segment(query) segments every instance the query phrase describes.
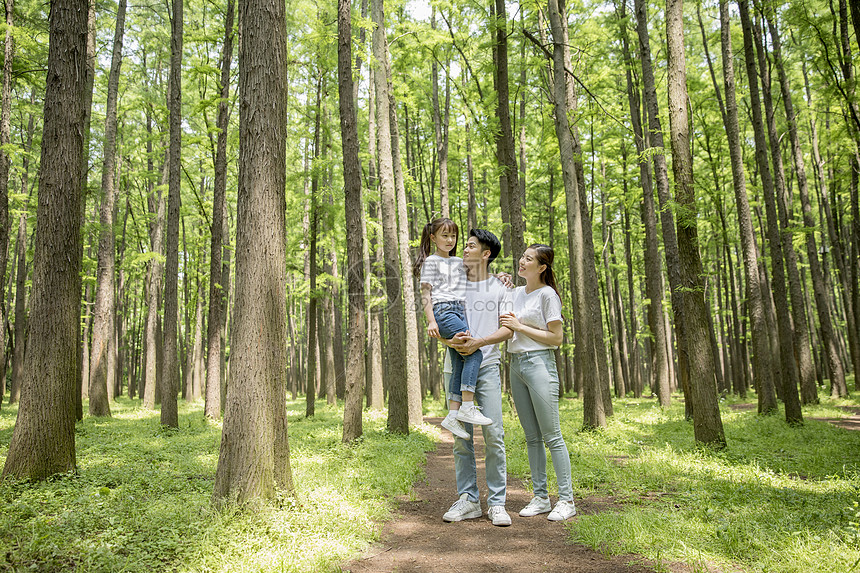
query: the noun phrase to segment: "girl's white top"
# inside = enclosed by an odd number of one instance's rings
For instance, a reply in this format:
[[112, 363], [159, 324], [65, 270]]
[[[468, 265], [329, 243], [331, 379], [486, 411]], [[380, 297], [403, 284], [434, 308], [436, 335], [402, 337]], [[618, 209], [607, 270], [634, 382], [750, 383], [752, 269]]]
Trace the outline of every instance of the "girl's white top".
[[[522, 286], [514, 289], [513, 294], [513, 312], [519, 321], [524, 325], [543, 330], [548, 330], [548, 323], [562, 320], [562, 305], [559, 296], [552, 287], [546, 285], [526, 294], [526, 287]], [[515, 353], [558, 348], [537, 341], [520, 332], [515, 332], [507, 347], [509, 353]]]
[[435, 254], [431, 254], [425, 260], [421, 268], [420, 283], [431, 285], [431, 300], [433, 304], [441, 302], [466, 301], [466, 285], [467, 281], [465, 268], [460, 257], [451, 256], [446, 258], [441, 257]]

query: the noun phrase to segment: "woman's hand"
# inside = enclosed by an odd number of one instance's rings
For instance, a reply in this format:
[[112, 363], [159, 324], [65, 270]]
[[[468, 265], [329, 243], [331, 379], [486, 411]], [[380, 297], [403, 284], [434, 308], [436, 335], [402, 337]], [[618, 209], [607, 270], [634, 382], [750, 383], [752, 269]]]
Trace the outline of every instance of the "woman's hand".
[[506, 327], [515, 332], [517, 332], [521, 330], [523, 326], [517, 318], [513, 312], [509, 312], [500, 316], [499, 319], [500, 326]]
[[436, 321], [434, 320], [429, 323], [427, 327], [427, 333], [430, 337], [437, 338], [441, 338], [440, 333]]

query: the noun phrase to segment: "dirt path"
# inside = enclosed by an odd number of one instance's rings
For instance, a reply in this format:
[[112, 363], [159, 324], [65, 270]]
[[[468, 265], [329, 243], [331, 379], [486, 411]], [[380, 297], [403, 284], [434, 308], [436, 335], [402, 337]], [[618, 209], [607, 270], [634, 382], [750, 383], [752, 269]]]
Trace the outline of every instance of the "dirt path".
[[[647, 566], [643, 558], [629, 555], [607, 558], [585, 546], [568, 543], [567, 527], [575, 526], [576, 516], [565, 525], [551, 522], [544, 517], [522, 518], [515, 513], [532, 499], [519, 480], [508, 476], [507, 508], [512, 520], [511, 527], [494, 527], [486, 517], [486, 485], [483, 468], [483, 441], [479, 436], [476, 442], [479, 484], [484, 512], [481, 518], [453, 523], [442, 522], [442, 516], [457, 498], [454, 472], [451, 434], [444, 432], [442, 441], [433, 452], [428, 452], [425, 479], [414, 485], [414, 495], [402, 498], [395, 518], [384, 525], [381, 541], [369, 549], [362, 558], [342, 565], [343, 570], [353, 573], [410, 572], [460, 572], [477, 573], [511, 571], [585, 573], [651, 573], [656, 569]], [[604, 511], [611, 505], [608, 501], [576, 499], [579, 515]], [[439, 424], [440, 418], [427, 418], [428, 423]], [[673, 571], [685, 571], [685, 567], [673, 567]]]

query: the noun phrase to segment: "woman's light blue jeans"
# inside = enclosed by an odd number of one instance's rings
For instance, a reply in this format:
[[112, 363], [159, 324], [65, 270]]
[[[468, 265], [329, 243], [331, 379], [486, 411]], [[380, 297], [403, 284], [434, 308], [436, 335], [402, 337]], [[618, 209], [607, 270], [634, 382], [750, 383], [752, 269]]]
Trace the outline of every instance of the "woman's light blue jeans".
[[571, 469], [569, 453], [561, 432], [558, 407], [559, 399], [559, 381], [553, 350], [539, 350], [512, 354], [510, 374], [511, 388], [519, 419], [525, 435], [534, 492], [535, 497], [548, 498], [545, 445], [550, 451], [558, 485], [559, 500], [573, 500]]

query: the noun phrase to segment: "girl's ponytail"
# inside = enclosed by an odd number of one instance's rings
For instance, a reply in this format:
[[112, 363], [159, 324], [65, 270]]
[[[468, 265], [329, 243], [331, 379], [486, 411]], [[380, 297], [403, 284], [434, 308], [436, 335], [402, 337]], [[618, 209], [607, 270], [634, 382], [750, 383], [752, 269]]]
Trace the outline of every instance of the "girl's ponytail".
[[417, 257], [413, 267], [413, 272], [414, 276], [419, 277], [421, 273], [421, 268], [425, 260], [431, 253], [431, 242], [430, 237], [433, 223], [432, 222], [425, 225], [423, 229]]

